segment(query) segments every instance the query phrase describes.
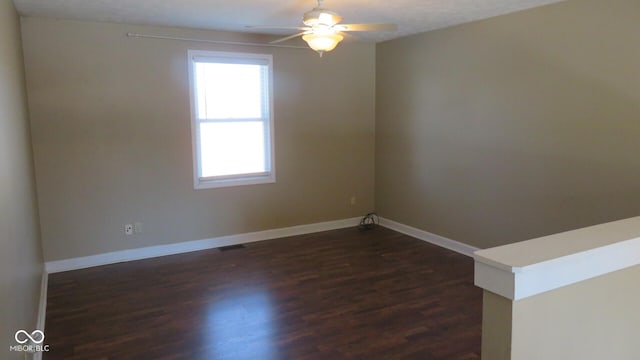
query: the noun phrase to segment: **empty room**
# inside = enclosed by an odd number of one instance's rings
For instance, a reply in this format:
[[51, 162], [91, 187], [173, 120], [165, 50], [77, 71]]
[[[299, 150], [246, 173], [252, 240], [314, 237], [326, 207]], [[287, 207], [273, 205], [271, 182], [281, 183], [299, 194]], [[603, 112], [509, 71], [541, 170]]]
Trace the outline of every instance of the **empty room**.
[[636, 0], [404, 0], [400, 1], [44, 0], [0, 0], [0, 359], [239, 359], [638, 360], [640, 310], [640, 3]]

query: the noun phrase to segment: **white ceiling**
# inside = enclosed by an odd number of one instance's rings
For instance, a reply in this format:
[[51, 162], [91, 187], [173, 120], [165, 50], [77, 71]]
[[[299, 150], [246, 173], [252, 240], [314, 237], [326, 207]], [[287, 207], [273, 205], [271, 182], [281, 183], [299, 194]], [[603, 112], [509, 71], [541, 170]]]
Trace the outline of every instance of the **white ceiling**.
[[[301, 25], [302, 14], [317, 5], [315, 0], [117, 0], [13, 0], [19, 13], [25, 16], [30, 16], [140, 24], [146, 24], [235, 31], [248, 31], [246, 25], [263, 25], [296, 26]], [[343, 15], [343, 23], [397, 23], [400, 29], [395, 32], [357, 33], [358, 38], [371, 41], [382, 41], [450, 26], [543, 5], [558, 2], [563, 0], [325, 0], [324, 7]], [[276, 31], [271, 33], [283, 34], [288, 32]]]

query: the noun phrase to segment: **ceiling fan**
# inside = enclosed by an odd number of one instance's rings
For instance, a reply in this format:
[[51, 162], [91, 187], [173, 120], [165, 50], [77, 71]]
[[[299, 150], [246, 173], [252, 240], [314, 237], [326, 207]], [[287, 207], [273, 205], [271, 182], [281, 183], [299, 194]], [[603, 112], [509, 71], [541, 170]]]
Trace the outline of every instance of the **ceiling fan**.
[[342, 17], [335, 12], [322, 7], [323, 0], [317, 0], [317, 6], [303, 15], [303, 22], [305, 26], [295, 27], [267, 26], [248, 26], [248, 28], [259, 29], [272, 29], [303, 30], [293, 35], [272, 41], [270, 44], [274, 44], [286, 41], [294, 38], [300, 36], [306, 41], [310, 48], [318, 52], [321, 57], [324, 53], [333, 50], [344, 37], [342, 32], [377, 31], [393, 31], [397, 30], [397, 25], [393, 24], [372, 23], [370, 24], [340, 24]]

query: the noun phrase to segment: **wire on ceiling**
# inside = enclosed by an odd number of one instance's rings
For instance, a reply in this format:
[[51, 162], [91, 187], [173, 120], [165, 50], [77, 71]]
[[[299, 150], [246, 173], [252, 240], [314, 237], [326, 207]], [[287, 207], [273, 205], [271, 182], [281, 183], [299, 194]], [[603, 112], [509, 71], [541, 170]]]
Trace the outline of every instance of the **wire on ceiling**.
[[233, 41], [215, 40], [203, 39], [191, 38], [177, 37], [161, 35], [154, 35], [134, 33], [130, 32], [126, 34], [127, 37], [136, 38], [160, 39], [167, 40], [198, 42], [225, 45], [251, 46], [266, 47], [286, 48], [301, 49], [308, 49], [308, 47], [303, 46], [285, 45], [277, 44], [261, 43], [239, 42]]

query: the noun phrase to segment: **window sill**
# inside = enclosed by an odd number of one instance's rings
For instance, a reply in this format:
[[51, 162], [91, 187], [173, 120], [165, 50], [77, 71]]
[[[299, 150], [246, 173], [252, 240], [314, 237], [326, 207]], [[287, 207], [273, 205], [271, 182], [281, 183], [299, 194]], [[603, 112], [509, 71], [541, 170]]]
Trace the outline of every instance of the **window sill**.
[[219, 179], [212, 178], [206, 179], [195, 179], [194, 186], [194, 190], [210, 189], [214, 188], [231, 187], [262, 184], [275, 183], [275, 174], [268, 174], [270, 175], [262, 176], [238, 177]]

